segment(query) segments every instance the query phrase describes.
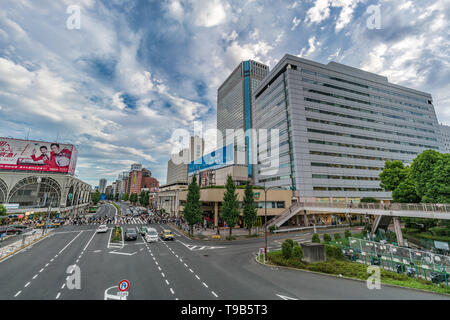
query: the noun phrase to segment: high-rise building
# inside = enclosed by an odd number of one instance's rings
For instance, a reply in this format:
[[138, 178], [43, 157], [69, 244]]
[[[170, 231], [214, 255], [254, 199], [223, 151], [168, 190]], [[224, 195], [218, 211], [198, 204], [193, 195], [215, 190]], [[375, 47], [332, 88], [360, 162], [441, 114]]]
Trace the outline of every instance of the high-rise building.
[[[176, 183], [186, 183], [188, 179], [188, 164], [183, 162], [181, 163], [175, 163], [172, 158], [168, 161], [166, 185], [167, 184], [168, 185]], [[189, 153], [189, 149], [182, 149], [178, 154], [178, 159], [182, 159], [184, 153]]]
[[258, 159], [261, 163], [255, 171], [256, 184], [294, 189], [299, 201], [356, 201], [364, 197], [374, 197], [380, 199], [391, 199], [391, 193], [383, 190], [379, 183], [379, 174], [383, 168], [386, 160], [400, 160], [406, 164], [410, 163], [419, 153], [426, 149], [440, 150], [442, 144], [439, 126], [430, 94], [390, 83], [386, 77], [333, 62], [326, 65], [286, 54], [254, 92], [253, 116], [253, 126], [257, 129], [279, 129], [279, 153], [271, 156], [279, 158], [278, 170], [273, 172], [268, 168], [271, 158], [261, 159], [262, 152], [270, 142], [258, 141]]
[[450, 126], [440, 124], [440, 132], [441, 130], [443, 148], [442, 152], [445, 153], [450, 153]]
[[99, 189], [100, 193], [104, 193], [106, 192], [107, 180], [103, 178], [101, 180], [100, 178], [99, 185]]
[[[253, 60], [242, 61], [225, 81], [218, 89], [217, 108], [217, 129], [223, 134], [222, 141], [218, 136], [217, 143], [218, 149], [226, 145], [226, 129], [243, 129], [244, 132], [252, 127], [252, 118], [253, 92], [267, 75], [269, 71], [269, 67]], [[252, 148], [249, 137], [245, 137], [246, 155], [246, 163], [248, 167], [249, 178], [253, 176], [253, 170], [252, 161], [249, 161], [249, 156]]]

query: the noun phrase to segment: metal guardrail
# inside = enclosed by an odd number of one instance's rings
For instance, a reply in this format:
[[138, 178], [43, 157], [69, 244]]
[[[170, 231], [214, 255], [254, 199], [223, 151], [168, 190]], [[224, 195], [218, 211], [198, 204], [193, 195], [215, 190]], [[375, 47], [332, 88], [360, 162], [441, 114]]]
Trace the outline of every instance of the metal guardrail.
[[433, 204], [429, 203], [421, 204], [417, 204], [395, 203], [391, 204], [369, 203], [331, 203], [309, 202], [304, 202], [300, 204], [305, 207], [329, 208], [350, 209], [382, 210], [397, 211], [406, 211], [437, 212], [441, 212], [450, 213], [450, 204]]

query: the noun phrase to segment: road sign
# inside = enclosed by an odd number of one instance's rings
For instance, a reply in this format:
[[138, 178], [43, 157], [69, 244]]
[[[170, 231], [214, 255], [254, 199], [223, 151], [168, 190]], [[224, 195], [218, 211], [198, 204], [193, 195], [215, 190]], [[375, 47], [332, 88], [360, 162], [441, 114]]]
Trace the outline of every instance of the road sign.
[[130, 285], [128, 281], [126, 280], [122, 280], [121, 282], [120, 280], [118, 287], [119, 291], [124, 292], [128, 290]]

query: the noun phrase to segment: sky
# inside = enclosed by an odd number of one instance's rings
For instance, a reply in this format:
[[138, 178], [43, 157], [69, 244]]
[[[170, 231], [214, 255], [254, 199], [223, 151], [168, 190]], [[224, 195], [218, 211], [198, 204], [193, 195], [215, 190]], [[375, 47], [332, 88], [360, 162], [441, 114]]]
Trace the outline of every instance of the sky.
[[[75, 144], [79, 152], [76, 176], [96, 187], [100, 178], [106, 178], [109, 184], [136, 162], [141, 163], [164, 185], [166, 178], [167, 162], [174, 147], [171, 134], [177, 129], [193, 130], [193, 121], [200, 121], [205, 129], [216, 128], [217, 89], [242, 60], [254, 59], [273, 67], [287, 53], [326, 64], [333, 61], [387, 76], [390, 82], [431, 93], [439, 122], [450, 125], [450, 1], [446, 0], [316, 0], [245, 0], [134, 0], [0, 0], [0, 136]], [[79, 25], [73, 10], [79, 8]], [[372, 9], [379, 7], [379, 20]]]

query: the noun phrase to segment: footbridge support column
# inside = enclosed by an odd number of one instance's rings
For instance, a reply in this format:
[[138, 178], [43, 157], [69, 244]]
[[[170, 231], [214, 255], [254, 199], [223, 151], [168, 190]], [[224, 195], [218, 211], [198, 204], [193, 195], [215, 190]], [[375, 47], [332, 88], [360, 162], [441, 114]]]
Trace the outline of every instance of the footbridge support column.
[[400, 221], [400, 217], [393, 217], [394, 227], [397, 239], [398, 244], [399, 246], [403, 246], [404, 245], [404, 241], [401, 229]]

